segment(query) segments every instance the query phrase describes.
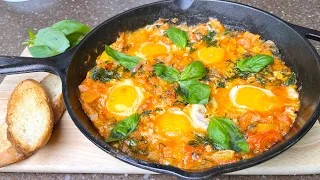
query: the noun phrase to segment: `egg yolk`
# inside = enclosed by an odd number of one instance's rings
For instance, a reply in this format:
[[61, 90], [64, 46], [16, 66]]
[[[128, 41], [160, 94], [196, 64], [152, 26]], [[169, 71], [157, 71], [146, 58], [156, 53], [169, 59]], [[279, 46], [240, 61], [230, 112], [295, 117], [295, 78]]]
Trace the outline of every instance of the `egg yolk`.
[[276, 98], [272, 95], [270, 95], [263, 91], [258, 88], [248, 87], [243, 87], [238, 89], [235, 97], [235, 101], [237, 104], [238, 105], [242, 106], [246, 106], [247, 108], [252, 109], [259, 111], [266, 111], [270, 109], [274, 103], [275, 99]]
[[160, 135], [168, 137], [179, 137], [184, 136], [190, 132], [191, 132], [191, 124], [187, 116], [182, 114], [178, 114], [170, 112], [166, 112], [166, 113], [162, 115], [156, 120], [155, 124], [156, 126], [159, 130]]
[[207, 47], [201, 48], [198, 52], [198, 56], [201, 61], [205, 64], [212, 64], [217, 63], [223, 60], [225, 55], [224, 49], [215, 47], [210, 46], [212, 47]]
[[128, 85], [123, 85], [114, 89], [110, 92], [109, 97], [107, 103], [108, 110], [114, 113], [123, 113], [132, 111], [134, 105], [138, 97], [138, 94], [136, 89], [135, 88], [135, 87]]
[[141, 50], [141, 53], [145, 55], [146, 56], [155, 56], [167, 53], [167, 47], [165, 45], [158, 43], [149, 43], [145, 45], [144, 45]]
[[105, 50], [98, 58], [98, 60], [103, 61], [108, 61], [113, 60], [106, 54]]

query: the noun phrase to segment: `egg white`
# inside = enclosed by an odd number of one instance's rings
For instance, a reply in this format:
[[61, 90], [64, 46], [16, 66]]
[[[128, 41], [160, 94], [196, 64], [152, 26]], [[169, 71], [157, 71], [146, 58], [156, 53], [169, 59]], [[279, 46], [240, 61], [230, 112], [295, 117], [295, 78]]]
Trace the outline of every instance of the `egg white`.
[[299, 99], [299, 96], [298, 92], [292, 87], [290, 86], [285, 89], [287, 89], [288, 97], [293, 100], [298, 99]]
[[207, 110], [204, 105], [200, 104], [192, 104], [191, 106], [191, 110], [190, 114], [192, 121], [192, 123], [195, 128], [199, 128], [205, 130], [207, 129], [209, 123], [209, 119], [207, 118], [205, 118], [205, 113], [206, 115]]
[[196, 129], [199, 129], [206, 130], [208, 126], [209, 120], [210, 119], [206, 118], [205, 117], [207, 110], [204, 105], [200, 104], [188, 104], [184, 109], [184, 111], [186, 115], [190, 121], [191, 125]]

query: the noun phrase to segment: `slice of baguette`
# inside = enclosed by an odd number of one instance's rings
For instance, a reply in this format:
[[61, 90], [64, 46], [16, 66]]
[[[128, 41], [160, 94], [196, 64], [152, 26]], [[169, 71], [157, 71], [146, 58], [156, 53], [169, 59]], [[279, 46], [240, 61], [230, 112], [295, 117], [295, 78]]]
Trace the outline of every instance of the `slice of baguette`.
[[29, 156], [42, 147], [46, 144], [51, 136], [53, 127], [54, 115], [51, 106], [49, 98], [45, 89], [41, 85], [41, 84], [34, 80], [29, 79], [21, 82], [14, 90], [10, 97], [8, 102], [6, 122], [8, 126], [7, 133], [9, 141], [15, 146], [19, 147], [24, 155], [27, 157]]
[[40, 81], [40, 83], [47, 91], [51, 102], [51, 106], [54, 113], [54, 125], [55, 125], [60, 121], [61, 117], [66, 109], [65, 106], [62, 93], [62, 84], [61, 80], [58, 76], [53, 74], [50, 74]]
[[2, 167], [19, 161], [23, 160], [25, 157], [23, 153], [17, 147], [13, 146], [9, 140], [7, 138], [7, 124], [4, 122], [0, 127], [0, 167]]

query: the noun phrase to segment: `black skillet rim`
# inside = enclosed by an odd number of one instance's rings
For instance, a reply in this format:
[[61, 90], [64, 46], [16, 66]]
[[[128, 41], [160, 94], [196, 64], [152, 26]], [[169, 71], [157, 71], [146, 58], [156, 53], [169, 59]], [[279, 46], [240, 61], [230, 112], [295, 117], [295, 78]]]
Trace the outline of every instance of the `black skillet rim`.
[[[320, 104], [318, 100], [316, 109], [306, 124], [294, 135], [289, 139], [280, 145], [252, 158], [245, 160], [237, 161], [239, 162], [214, 167], [201, 171], [195, 172], [189, 171], [185, 171], [176, 167], [152, 163], [134, 158], [123, 153], [113, 148], [106, 143], [94, 137], [81, 123], [76, 117], [71, 106], [68, 97], [68, 92], [65, 88], [64, 98], [66, 102], [68, 111], [74, 123], [81, 132], [94, 144], [104, 151], [118, 159], [124, 162], [137, 167], [155, 172], [168, 174], [178, 176], [176, 177], [193, 179], [208, 178], [213, 175], [216, 175], [235, 171], [250, 167], [259, 164], [268, 160], [278, 155], [283, 152], [289, 148], [301, 139], [311, 128], [317, 120], [320, 114]], [[249, 8], [264, 14], [265, 15], [270, 16], [283, 23], [296, 32], [298, 36], [302, 37], [308, 45], [318, 60], [318, 68], [320, 58], [317, 52], [310, 42], [293, 28], [286, 22], [278, 17], [263, 10], [256, 8], [243, 4], [234, 2], [217, 0], [212, 0], [222, 3], [234, 4], [242, 8], [242, 7]], [[170, 1], [166, 0], [143, 5], [142, 5], [123, 12], [108, 19], [92, 30], [82, 41], [80, 45], [90, 38], [90, 35], [94, 33], [98, 29], [106, 24], [110, 21], [117, 18], [122, 15], [140, 8], [156, 4], [172, 2]], [[200, 0], [203, 1], [211, 1], [209, 0]]]

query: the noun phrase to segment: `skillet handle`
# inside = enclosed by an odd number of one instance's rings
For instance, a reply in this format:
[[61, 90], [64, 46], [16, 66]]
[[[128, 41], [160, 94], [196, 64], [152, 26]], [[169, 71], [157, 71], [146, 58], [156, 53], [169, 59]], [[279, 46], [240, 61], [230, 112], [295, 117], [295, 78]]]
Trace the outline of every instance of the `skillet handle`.
[[0, 56], [0, 74], [15, 74], [20, 73], [35, 72], [39, 72], [43, 71], [53, 73], [61, 76], [66, 74], [66, 70], [69, 65], [71, 61], [72, 57], [76, 50], [75, 46], [74, 48], [71, 49], [61, 54], [55, 56], [44, 58], [23, 57], [7, 56]]
[[0, 59], [0, 74], [13, 74], [20, 73], [35, 72], [44, 71], [54, 73], [58, 70], [54, 68], [56, 67], [50, 65], [50, 61], [47, 60], [49, 59], [43, 58], [37, 58], [25, 57], [5, 56], [1, 56]]
[[313, 40], [318, 41], [320, 42], [320, 31], [319, 31], [312, 29], [296, 25], [289, 23], [290, 26], [300, 33], [304, 35], [305, 35], [306, 38]]

